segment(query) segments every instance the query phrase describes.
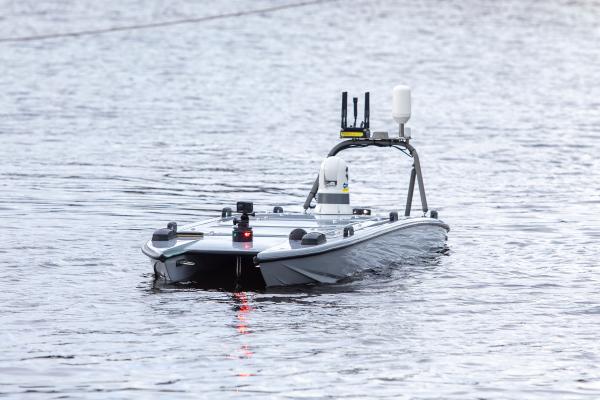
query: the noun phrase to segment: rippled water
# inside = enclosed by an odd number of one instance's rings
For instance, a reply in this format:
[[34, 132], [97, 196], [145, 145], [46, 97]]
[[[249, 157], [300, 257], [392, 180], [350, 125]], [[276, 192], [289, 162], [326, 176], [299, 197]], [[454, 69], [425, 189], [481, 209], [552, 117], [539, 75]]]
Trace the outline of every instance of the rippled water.
[[[276, 12], [153, 29], [38, 41], [0, 43], [0, 266], [0, 396], [15, 398], [229, 398], [250, 397], [323, 398], [600, 398], [600, 296], [599, 292], [600, 186], [600, 3], [590, 1], [421, 3], [359, 0], [327, 2]], [[298, 211], [322, 158], [337, 141], [340, 91], [371, 91], [373, 128], [395, 130], [389, 115], [390, 88], [401, 82], [413, 87], [413, 142], [421, 154], [429, 203], [450, 226], [449, 255], [416, 261], [401, 261], [335, 285], [238, 293], [155, 286], [149, 266], [139, 248], [155, 228], [171, 220], [192, 223], [240, 200], [251, 200], [259, 210], [278, 205]], [[275, 2], [37, 2], [1, 1], [0, 38], [126, 25], [268, 7]], [[408, 179], [408, 163], [390, 150], [376, 149], [370, 152], [348, 151], [353, 201], [386, 210], [402, 207]]]

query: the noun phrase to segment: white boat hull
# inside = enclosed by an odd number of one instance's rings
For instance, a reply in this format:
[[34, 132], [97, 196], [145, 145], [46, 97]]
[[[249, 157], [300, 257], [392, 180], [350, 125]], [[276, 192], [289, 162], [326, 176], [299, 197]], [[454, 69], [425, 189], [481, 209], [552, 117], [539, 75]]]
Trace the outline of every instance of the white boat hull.
[[155, 260], [151, 260], [156, 279], [164, 280], [169, 283], [183, 282], [190, 281], [198, 272], [197, 266], [177, 265], [178, 261], [186, 258], [184, 256], [170, 258], [164, 261]]
[[383, 267], [391, 262], [407, 259], [423, 254], [442, 251], [446, 239], [447, 229], [440, 225], [424, 224], [419, 224], [400, 229], [374, 237], [353, 245], [324, 253], [295, 258], [289, 258], [267, 262], [261, 262], [259, 266], [266, 286], [278, 286], [297, 285], [315, 283], [333, 283], [366, 269]]
[[[255, 235], [253, 242], [240, 243], [231, 240], [231, 217], [203, 222], [185, 227], [186, 232], [171, 240], [159, 242], [148, 241], [142, 251], [151, 258], [156, 278], [168, 283], [191, 282], [217, 287], [226, 287], [233, 282], [242, 286], [246, 283], [260, 287], [294, 285], [317, 283], [334, 283], [367, 268], [379, 268], [415, 255], [441, 251], [445, 243], [448, 226], [438, 219], [426, 217], [407, 217], [395, 220], [380, 216], [349, 216], [319, 217], [303, 214], [281, 214], [265, 213], [256, 215], [253, 220]], [[296, 226], [326, 234], [326, 240], [318, 244], [303, 244], [298, 240], [289, 240], [288, 233]], [[347, 235], [342, 232], [349, 226], [354, 227], [353, 233]], [[201, 231], [206, 234], [191, 236], [189, 232]]]

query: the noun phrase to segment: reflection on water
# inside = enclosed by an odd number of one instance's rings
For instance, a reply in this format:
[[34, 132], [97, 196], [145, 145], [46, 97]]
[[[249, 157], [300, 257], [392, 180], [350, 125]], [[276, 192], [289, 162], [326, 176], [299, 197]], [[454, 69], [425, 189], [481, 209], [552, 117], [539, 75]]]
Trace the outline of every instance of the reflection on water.
[[236, 301], [236, 303], [240, 303], [235, 307], [236, 314], [238, 321], [237, 329], [240, 334], [244, 335], [249, 333], [246, 318], [247, 314], [253, 309], [249, 306], [246, 292], [237, 292], [233, 294], [233, 297]]
[[[249, 358], [253, 356], [249, 343], [252, 339], [245, 336], [249, 335], [253, 332], [250, 329], [248, 322], [252, 309], [249, 304], [248, 300], [247, 293], [243, 292], [237, 292], [233, 294], [233, 299], [235, 303], [234, 309], [236, 313], [237, 323], [236, 328], [242, 339], [244, 341], [240, 348], [239, 354], [238, 358]], [[250, 372], [238, 372], [237, 376], [244, 377], [254, 376], [254, 374]]]

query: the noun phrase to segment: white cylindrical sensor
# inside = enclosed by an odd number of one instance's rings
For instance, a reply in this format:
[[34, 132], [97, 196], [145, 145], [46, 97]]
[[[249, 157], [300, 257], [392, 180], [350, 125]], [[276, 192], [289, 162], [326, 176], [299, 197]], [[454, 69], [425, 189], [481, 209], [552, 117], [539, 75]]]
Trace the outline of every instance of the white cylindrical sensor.
[[405, 124], [409, 120], [411, 113], [411, 100], [410, 87], [403, 85], [398, 85], [393, 88], [393, 96], [392, 115], [395, 121], [401, 124]]
[[353, 211], [350, 205], [350, 201], [348, 181], [348, 168], [346, 162], [341, 158], [337, 156], [332, 156], [327, 158], [322, 162], [319, 177], [319, 185], [317, 195], [317, 204], [315, 210], [315, 214], [352, 214]]

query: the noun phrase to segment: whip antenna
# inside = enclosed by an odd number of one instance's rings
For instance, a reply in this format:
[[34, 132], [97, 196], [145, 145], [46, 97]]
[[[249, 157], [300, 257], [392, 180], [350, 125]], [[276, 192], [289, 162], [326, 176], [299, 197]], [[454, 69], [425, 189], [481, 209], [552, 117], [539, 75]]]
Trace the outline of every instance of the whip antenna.
[[366, 129], [369, 129], [370, 127], [369, 121], [370, 117], [370, 94], [369, 92], [365, 92], [364, 99], [365, 104], [364, 107], [364, 126], [362, 126]]
[[343, 92], [342, 94], [342, 98], [341, 119], [341, 128], [342, 130], [346, 129], [347, 125], [347, 92]]

